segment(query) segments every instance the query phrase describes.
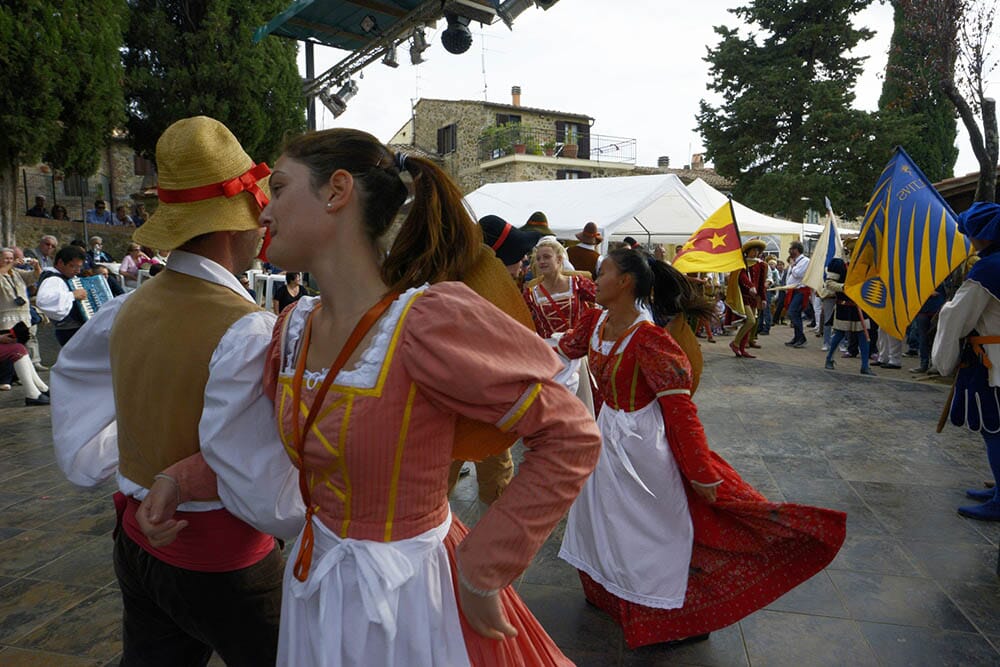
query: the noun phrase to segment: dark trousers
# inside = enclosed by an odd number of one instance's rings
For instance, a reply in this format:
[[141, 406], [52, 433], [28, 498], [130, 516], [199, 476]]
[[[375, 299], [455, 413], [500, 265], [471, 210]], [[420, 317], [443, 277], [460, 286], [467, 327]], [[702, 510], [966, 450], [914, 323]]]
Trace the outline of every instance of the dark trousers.
[[54, 329], [55, 336], [60, 345], [60, 347], [65, 345], [75, 334], [80, 328], [76, 328], [72, 329]]
[[928, 368], [930, 364], [930, 356], [933, 339], [930, 334], [931, 326], [932, 314], [918, 313], [913, 323], [915, 330], [920, 361], [920, 367], [924, 368]]
[[794, 331], [794, 335], [792, 340], [797, 342], [806, 340], [803, 332], [803, 311], [804, 293], [797, 289], [792, 295], [788, 310], [788, 315]]
[[772, 314], [771, 310], [772, 292], [765, 292], [765, 304], [760, 313], [760, 317], [758, 319], [758, 333], [764, 335], [768, 334], [772, 325]]
[[123, 600], [123, 651], [120, 667], [181, 667], [206, 665], [215, 650], [229, 667], [273, 667], [276, 661], [283, 567], [282, 559], [277, 548], [261, 561], [249, 567], [229, 572], [209, 573], [180, 569], [159, 560], [144, 550], [120, 529], [114, 547], [114, 564]]

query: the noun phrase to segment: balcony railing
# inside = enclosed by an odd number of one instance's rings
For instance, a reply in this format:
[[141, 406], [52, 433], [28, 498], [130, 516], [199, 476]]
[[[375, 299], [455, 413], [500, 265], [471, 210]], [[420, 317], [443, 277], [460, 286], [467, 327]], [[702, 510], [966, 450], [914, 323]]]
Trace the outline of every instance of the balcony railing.
[[[572, 158], [603, 162], [636, 164], [636, 139], [601, 135], [577, 133], [566, 133], [570, 136], [558, 139], [555, 131], [519, 125], [501, 125], [487, 128], [481, 135], [478, 142], [478, 157], [480, 162], [486, 162], [510, 155], [521, 154], [562, 158]], [[572, 155], [572, 146], [576, 146], [576, 155]]]

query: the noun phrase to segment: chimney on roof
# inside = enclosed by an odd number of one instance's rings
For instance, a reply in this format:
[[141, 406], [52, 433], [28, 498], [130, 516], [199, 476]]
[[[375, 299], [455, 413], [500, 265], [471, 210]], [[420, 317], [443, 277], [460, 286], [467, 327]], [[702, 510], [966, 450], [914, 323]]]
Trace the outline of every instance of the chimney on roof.
[[670, 161], [669, 156], [659, 156], [657, 162], [658, 168], [663, 169], [669, 168]]
[[516, 85], [511, 88], [512, 100], [512, 105], [516, 107], [520, 107], [521, 105], [520, 101], [521, 91], [521, 87]]
[[705, 168], [704, 163], [704, 155], [705, 154], [701, 153], [691, 155], [691, 170], [700, 170]]

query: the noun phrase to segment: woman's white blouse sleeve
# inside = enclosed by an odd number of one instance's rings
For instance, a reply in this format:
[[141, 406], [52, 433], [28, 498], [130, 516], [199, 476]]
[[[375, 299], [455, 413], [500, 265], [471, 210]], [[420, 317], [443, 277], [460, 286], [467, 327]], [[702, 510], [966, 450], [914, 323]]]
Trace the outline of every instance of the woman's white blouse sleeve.
[[298, 486], [298, 473], [285, 452], [277, 431], [273, 403], [263, 392], [262, 376], [275, 318], [272, 313], [256, 312], [242, 318], [226, 332], [212, 357], [199, 432], [202, 454], [218, 477], [219, 496], [227, 510], [262, 531], [283, 539], [295, 538], [303, 526], [305, 513]]

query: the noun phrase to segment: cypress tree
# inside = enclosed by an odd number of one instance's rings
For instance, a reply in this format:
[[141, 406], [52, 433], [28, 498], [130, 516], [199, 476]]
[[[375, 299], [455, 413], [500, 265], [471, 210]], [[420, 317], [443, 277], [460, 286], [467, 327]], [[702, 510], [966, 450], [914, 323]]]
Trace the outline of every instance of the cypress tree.
[[[932, 183], [951, 176], [959, 152], [956, 145], [957, 125], [954, 107], [938, 86], [916, 86], [912, 82], [933, 80], [932, 72], [923, 71], [927, 66], [926, 54], [930, 52], [933, 45], [914, 43], [932, 38], [927, 34], [913, 29], [904, 23], [907, 18], [900, 1], [894, 0], [894, 27], [879, 107], [884, 115], [894, 115], [901, 121], [910, 124], [919, 131], [919, 139], [903, 146]], [[942, 33], [933, 38], [956, 40], [957, 26], [941, 26]]]
[[127, 126], [133, 146], [143, 155], [154, 158], [156, 140], [169, 125], [183, 117], [207, 114], [228, 126], [254, 160], [271, 162], [278, 156], [285, 133], [305, 130], [305, 101], [296, 62], [297, 45], [294, 41], [271, 37], [253, 45], [252, 32], [288, 6], [283, 0], [129, 0], [130, 16], [124, 50]]
[[862, 68], [863, 58], [847, 55], [862, 41], [871, 37], [872, 31], [852, 26], [851, 18], [872, 0], [754, 0], [748, 5], [731, 10], [747, 27], [740, 30], [720, 26], [715, 28], [721, 42], [706, 55], [712, 79], [709, 88], [723, 97], [719, 107], [702, 100], [697, 120], [708, 154], [719, 174], [738, 182], [733, 195], [754, 208], [799, 220], [807, 208], [822, 208], [823, 197], [828, 195], [838, 210], [851, 217], [861, 215], [873, 184], [899, 138], [900, 124], [852, 108], [854, 86]]

